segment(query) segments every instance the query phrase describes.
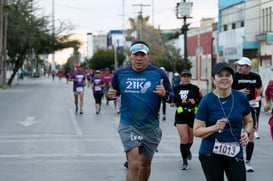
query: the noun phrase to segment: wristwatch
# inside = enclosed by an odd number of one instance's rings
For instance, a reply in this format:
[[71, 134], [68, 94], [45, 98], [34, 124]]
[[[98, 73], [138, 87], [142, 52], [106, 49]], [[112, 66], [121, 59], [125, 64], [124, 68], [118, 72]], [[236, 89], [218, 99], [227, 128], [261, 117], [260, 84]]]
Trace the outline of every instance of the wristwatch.
[[169, 92], [167, 90], [166, 93], [164, 97], [167, 101], [169, 97]]

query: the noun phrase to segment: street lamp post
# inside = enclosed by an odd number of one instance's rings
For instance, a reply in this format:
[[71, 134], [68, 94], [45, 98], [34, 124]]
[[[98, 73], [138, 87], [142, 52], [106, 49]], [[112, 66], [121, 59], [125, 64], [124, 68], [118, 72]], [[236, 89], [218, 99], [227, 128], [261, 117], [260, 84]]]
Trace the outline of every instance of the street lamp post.
[[114, 70], [116, 71], [118, 67], [118, 62], [117, 58], [118, 52], [117, 53], [119, 46], [119, 39], [117, 39], [116, 42], [115, 41], [113, 46], [114, 48]]
[[179, 3], [177, 3], [176, 10], [176, 15], [177, 19], [183, 19], [183, 25], [181, 29], [181, 33], [184, 34], [184, 60], [186, 63], [188, 55], [187, 52], [187, 33], [189, 24], [187, 24], [187, 19], [190, 18], [192, 8], [193, 4], [192, 2], [186, 2], [186, 0], [184, 0]]

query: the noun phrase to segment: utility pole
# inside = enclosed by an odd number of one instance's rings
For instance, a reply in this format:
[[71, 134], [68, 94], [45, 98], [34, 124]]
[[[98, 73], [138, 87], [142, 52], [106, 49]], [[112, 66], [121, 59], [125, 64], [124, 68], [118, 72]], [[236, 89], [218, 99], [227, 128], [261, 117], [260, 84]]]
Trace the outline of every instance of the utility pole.
[[124, 34], [125, 26], [125, 0], [122, 0], [122, 28]]
[[52, 0], [52, 26], [53, 30], [52, 28], [53, 40], [53, 45], [52, 60], [52, 71], [55, 71], [55, 4], [54, 0]]
[[[121, 42], [121, 44], [123, 44], [124, 49], [126, 45], [126, 38], [127, 34], [125, 30], [125, 0], [122, 0], [122, 33], [124, 38], [124, 42]], [[124, 55], [124, 52], [123, 53]]]
[[154, 28], [154, 0], [152, 0], [152, 24]]
[[179, 3], [177, 3], [176, 9], [176, 13], [177, 19], [183, 19], [183, 25], [181, 29], [181, 33], [184, 34], [184, 62], [187, 62], [188, 53], [187, 48], [187, 33], [189, 24], [187, 24], [187, 19], [193, 17], [190, 17], [191, 12], [193, 4], [194, 3], [188, 2], [185, 1], [187, 0], [184, 0]]
[[[139, 27], [138, 38], [139, 40], [143, 40], [142, 33], [143, 18], [142, 13], [143, 15], [143, 7], [147, 6], [151, 6], [148, 4], [133, 4], [133, 6], [139, 6], [140, 8], [139, 16], [137, 20], [138, 25]], [[139, 21], [140, 19], [140, 23]]]

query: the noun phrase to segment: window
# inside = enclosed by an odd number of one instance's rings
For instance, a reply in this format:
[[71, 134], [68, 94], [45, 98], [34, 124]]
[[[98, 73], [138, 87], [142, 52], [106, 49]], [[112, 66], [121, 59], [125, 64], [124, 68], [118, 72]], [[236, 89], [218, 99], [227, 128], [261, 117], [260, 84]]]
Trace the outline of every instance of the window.
[[262, 32], [265, 32], [266, 27], [265, 26], [265, 11], [263, 8], [262, 13]]
[[222, 17], [221, 16], [222, 24], [232, 24], [234, 22], [238, 22], [244, 20], [244, 10], [245, 6], [244, 3], [240, 3], [240, 4], [235, 5], [228, 8], [224, 9], [221, 11]]
[[232, 29], [236, 29], [236, 24], [234, 23], [232, 23]]
[[269, 22], [269, 29], [267, 30], [272, 31], [272, 9], [273, 8], [269, 7], [269, 14], [268, 15], [269, 19], [268, 24]]
[[244, 21], [241, 22], [241, 27], [244, 27]]
[[266, 8], [266, 21], [265, 19], [266, 24], [265, 31], [268, 31], [269, 30], [268, 25], [269, 25], [268, 22], [269, 21], [268, 18], [269, 20], [268, 15], [268, 8]]
[[265, 33], [265, 32], [272, 31], [272, 9], [271, 7], [267, 7], [269, 8], [262, 9], [262, 29], [261, 31]]
[[223, 31], [227, 31], [227, 25], [225, 25], [227, 24], [223, 25]]

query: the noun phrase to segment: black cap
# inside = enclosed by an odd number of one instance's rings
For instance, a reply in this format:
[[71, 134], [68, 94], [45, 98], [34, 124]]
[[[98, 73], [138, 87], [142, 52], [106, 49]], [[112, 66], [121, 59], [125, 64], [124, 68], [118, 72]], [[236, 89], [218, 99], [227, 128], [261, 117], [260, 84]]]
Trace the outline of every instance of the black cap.
[[181, 76], [188, 75], [188, 76], [192, 76], [191, 72], [188, 70], [184, 70], [181, 72]]
[[219, 62], [221, 63], [217, 63], [215, 67], [213, 68], [212, 72], [212, 76], [214, 76], [220, 72], [224, 69], [225, 69], [229, 70], [232, 75], [234, 74], [234, 71], [233, 70], [228, 63], [224, 62]]

